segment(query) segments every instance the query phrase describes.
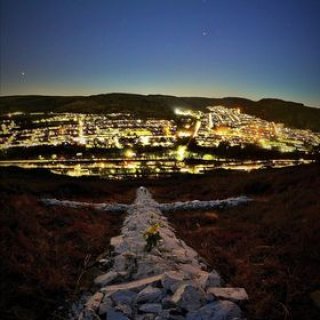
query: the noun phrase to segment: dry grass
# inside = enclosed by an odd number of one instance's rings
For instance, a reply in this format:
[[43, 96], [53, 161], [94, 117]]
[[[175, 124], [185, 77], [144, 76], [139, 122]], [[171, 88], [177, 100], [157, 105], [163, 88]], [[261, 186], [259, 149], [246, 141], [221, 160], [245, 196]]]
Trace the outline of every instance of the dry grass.
[[49, 312], [67, 296], [71, 297], [74, 292], [81, 290], [81, 286], [88, 286], [83, 273], [90, 262], [93, 266], [96, 256], [108, 249], [110, 237], [118, 233], [121, 222], [121, 217], [112, 215], [100, 214], [88, 211], [56, 208], [45, 208], [39, 204], [35, 197], [28, 195], [20, 195], [8, 196], [2, 194], [1, 213], [1, 274], [3, 278], [1, 282], [1, 307], [4, 317], [10, 319], [40, 319], [47, 318]]

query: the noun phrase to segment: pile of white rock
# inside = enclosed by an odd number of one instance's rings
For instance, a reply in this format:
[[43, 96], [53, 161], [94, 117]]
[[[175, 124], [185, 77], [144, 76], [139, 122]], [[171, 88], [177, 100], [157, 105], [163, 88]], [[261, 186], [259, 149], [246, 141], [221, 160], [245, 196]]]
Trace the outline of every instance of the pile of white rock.
[[[208, 272], [206, 263], [196, 252], [182, 241], [176, 238], [174, 231], [159, 209], [159, 204], [153, 200], [147, 189], [140, 187], [137, 192], [137, 196], [134, 204], [130, 206], [120, 236], [112, 238], [111, 243], [114, 249], [112, 257], [110, 257], [112, 266], [107, 272], [100, 275], [94, 280], [97, 291], [87, 299], [81, 311], [73, 318], [84, 320], [94, 319], [123, 320], [133, 319], [144, 320], [186, 319], [191, 320], [226, 320], [244, 319], [240, 307], [248, 298], [245, 290], [241, 288], [222, 287], [222, 280], [215, 270]], [[146, 241], [143, 235], [149, 227], [157, 225], [161, 240], [150, 252], [146, 252]]]
[[41, 202], [47, 206], [61, 206], [68, 207], [76, 209], [82, 209], [82, 208], [86, 209], [91, 209], [110, 212], [121, 213], [126, 211], [129, 209], [130, 205], [115, 203], [117, 204], [98, 203], [94, 203], [82, 202], [66, 200], [51, 199], [43, 198], [45, 199], [41, 199]]
[[163, 203], [159, 204], [159, 209], [163, 212], [187, 211], [192, 210], [200, 210], [219, 209], [223, 209], [228, 207], [232, 207], [244, 204], [252, 200], [245, 196], [239, 196], [241, 197], [229, 198], [222, 200], [217, 200], [201, 201], [197, 200], [181, 202]]

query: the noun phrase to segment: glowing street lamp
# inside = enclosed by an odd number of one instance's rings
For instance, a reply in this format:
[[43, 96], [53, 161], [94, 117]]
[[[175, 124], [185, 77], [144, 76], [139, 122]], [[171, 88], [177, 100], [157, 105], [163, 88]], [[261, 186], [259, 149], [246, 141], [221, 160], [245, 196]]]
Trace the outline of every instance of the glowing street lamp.
[[185, 157], [186, 150], [186, 146], [178, 146], [176, 154], [176, 159], [179, 161], [183, 161]]
[[136, 156], [136, 154], [133, 150], [129, 149], [127, 149], [124, 154], [126, 158], [132, 158]]

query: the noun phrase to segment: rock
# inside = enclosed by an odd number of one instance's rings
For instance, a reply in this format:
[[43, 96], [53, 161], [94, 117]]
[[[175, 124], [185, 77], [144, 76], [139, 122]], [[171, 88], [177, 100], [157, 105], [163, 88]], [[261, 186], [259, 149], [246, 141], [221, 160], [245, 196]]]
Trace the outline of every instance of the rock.
[[113, 271], [110, 271], [97, 277], [94, 281], [95, 285], [102, 287], [109, 284], [116, 279], [119, 275], [118, 273]]
[[88, 310], [93, 310], [93, 311], [97, 310], [104, 296], [104, 294], [100, 292], [96, 292], [93, 296], [91, 296], [85, 305]]
[[200, 266], [201, 265], [195, 265], [197, 266], [190, 264], [180, 264], [179, 267], [180, 270], [186, 274], [184, 275], [190, 279], [198, 278], [196, 277], [203, 271]]
[[102, 292], [107, 292], [121, 290], [125, 290], [129, 289], [136, 290], [140, 290], [147, 286], [151, 284], [154, 284], [158, 282], [162, 279], [163, 275], [164, 274], [159, 274], [161, 275], [158, 275], [129, 282], [116, 285], [113, 285], [107, 286], [101, 289]]
[[112, 237], [110, 241], [110, 245], [114, 247], [116, 247], [122, 245], [123, 241], [124, 241], [123, 236], [119, 235], [121, 236]]
[[[160, 250], [164, 248], [170, 252], [175, 249], [179, 249], [180, 247], [178, 243], [176, 238], [175, 237], [173, 233], [173, 237], [170, 237], [166, 235], [162, 237], [162, 244]], [[161, 232], [160, 233], [161, 235]]]
[[[122, 255], [128, 259], [132, 260], [136, 259], [136, 254], [130, 251], [126, 251], [122, 252]], [[132, 239], [127, 239], [130, 240], [133, 242], [136, 242]]]
[[[157, 247], [155, 247], [152, 249], [152, 253], [154, 256], [161, 257], [161, 253]], [[162, 239], [158, 240], [161, 241], [161, 240]]]
[[134, 291], [128, 290], [119, 290], [115, 292], [110, 296], [116, 305], [122, 304], [126, 304], [130, 305], [133, 302], [137, 295]]
[[162, 292], [161, 289], [152, 287], [153, 286], [149, 286], [139, 292], [136, 298], [136, 302], [138, 303], [147, 302], [151, 303], [152, 302], [158, 302], [160, 301], [162, 296]]
[[220, 288], [216, 287], [218, 288], [208, 288], [207, 293], [212, 295], [219, 299], [229, 300], [238, 303], [243, 302], [248, 300], [248, 296], [244, 288]]
[[199, 290], [190, 284], [183, 284], [178, 287], [171, 299], [173, 303], [179, 307], [184, 309], [188, 311], [193, 311], [199, 309], [204, 301], [205, 301], [204, 293]]
[[221, 285], [221, 279], [219, 275], [216, 271], [213, 271], [209, 273], [205, 271], [200, 271], [196, 280], [200, 287], [204, 289], [204, 290], [209, 287], [220, 287]]
[[118, 272], [119, 277], [124, 278], [126, 278], [128, 275], [129, 274], [125, 271], [120, 271], [122, 272]]
[[106, 314], [109, 309], [113, 307], [111, 306], [110, 305], [105, 303], [101, 303], [99, 306], [98, 310], [98, 314], [101, 315]]
[[[141, 278], [145, 278], [150, 276], [154, 274], [155, 273], [155, 269], [157, 265], [143, 260], [138, 263], [138, 266], [136, 274], [133, 276], [138, 279]], [[151, 256], [149, 259], [151, 260]]]
[[155, 314], [149, 313], [144, 313], [146, 314], [138, 315], [133, 319], [136, 320], [155, 320], [156, 316]]
[[103, 302], [108, 302], [109, 300], [110, 299], [111, 299], [112, 294], [113, 294], [118, 290], [114, 290], [112, 291], [108, 291], [104, 292], [104, 297], [102, 301]]
[[[80, 313], [79, 318], [77, 315], [77, 319], [86, 320], [95, 320], [97, 317], [96, 312], [92, 310], [85, 309]], [[69, 317], [72, 318], [72, 317], [69, 313]]]
[[107, 313], [107, 311], [113, 307], [113, 302], [110, 297], [105, 297], [102, 302], [99, 306], [98, 313], [100, 315]]
[[241, 319], [241, 311], [239, 307], [235, 304], [229, 301], [218, 301], [206, 305], [198, 310], [197, 311], [189, 312], [186, 317], [186, 320], [237, 320]]
[[185, 317], [177, 312], [172, 312], [172, 310], [164, 310], [154, 319], [157, 320], [185, 320]]
[[220, 275], [214, 270], [210, 272], [209, 275], [207, 283], [207, 287], [220, 287], [222, 283], [222, 281]]
[[198, 276], [196, 280], [197, 284], [198, 282], [199, 287], [200, 287], [205, 290], [207, 287], [207, 285], [209, 277], [209, 273], [205, 272], [206, 271], [201, 271]]
[[118, 272], [125, 272], [127, 269], [127, 260], [128, 260], [125, 256], [121, 255], [117, 255], [114, 259], [114, 262], [113, 269], [117, 271]]
[[176, 306], [174, 302], [172, 300], [170, 296], [165, 296], [161, 301], [161, 303], [164, 309], [174, 308]]
[[168, 319], [173, 320], [185, 320], [185, 317], [181, 315], [170, 315], [170, 318]]
[[115, 307], [116, 312], [117, 311], [118, 311], [122, 312], [125, 315], [129, 317], [131, 317], [133, 312], [131, 307], [127, 304], [120, 304]]
[[310, 295], [310, 299], [311, 298], [315, 306], [320, 309], [320, 290], [315, 290], [317, 291], [313, 291]]
[[160, 204], [160, 209], [165, 212], [171, 211], [173, 212], [179, 210], [184, 210], [205, 209], [222, 208], [227, 207], [231, 207], [242, 204], [246, 203], [252, 200], [246, 197], [242, 196], [241, 197], [225, 199], [225, 200], [203, 201], [196, 200], [183, 202], [168, 203]]
[[121, 312], [117, 311], [114, 309], [110, 309], [109, 311], [108, 309], [107, 315], [107, 319], [110, 320], [128, 320], [130, 319]]
[[139, 310], [146, 313], [154, 313], [159, 314], [162, 310], [162, 305], [158, 303], [147, 303], [149, 304], [144, 304], [140, 306]]
[[173, 251], [171, 256], [173, 260], [177, 263], [186, 264], [191, 262], [189, 258], [186, 257], [181, 255], [177, 255], [176, 252], [177, 251]]
[[169, 320], [170, 318], [170, 311], [168, 310], [163, 310], [156, 316], [155, 320]]
[[110, 263], [110, 259], [104, 258], [101, 259], [97, 262], [103, 266], [108, 266]]
[[193, 249], [189, 247], [185, 244], [184, 245], [185, 249], [185, 253], [186, 257], [188, 257], [190, 259], [194, 259], [198, 257], [198, 256], [197, 252]]
[[242, 314], [240, 308], [234, 303], [230, 301], [219, 301], [215, 303], [216, 305], [216, 315], [215, 313], [216, 320], [238, 320], [242, 318]]
[[180, 283], [184, 280], [184, 274], [183, 272], [175, 271], [171, 271], [169, 272], [165, 272], [163, 277], [161, 280], [162, 287], [166, 289], [166, 290], [170, 290], [171, 292], [175, 292]]

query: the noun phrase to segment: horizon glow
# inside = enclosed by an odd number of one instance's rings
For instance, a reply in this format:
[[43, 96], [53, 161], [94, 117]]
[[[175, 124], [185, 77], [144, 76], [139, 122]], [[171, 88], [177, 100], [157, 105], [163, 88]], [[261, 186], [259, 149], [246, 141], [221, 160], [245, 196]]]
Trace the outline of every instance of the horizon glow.
[[257, 100], [264, 98], [278, 98], [320, 107], [320, 2], [315, 0], [268, 0], [130, 0], [55, 0], [41, 1], [1, 0], [1, 96], [31, 94], [54, 95], [87, 95], [116, 92], [213, 97], [237, 96]]

